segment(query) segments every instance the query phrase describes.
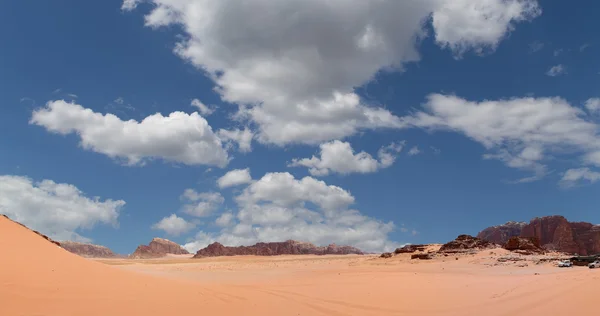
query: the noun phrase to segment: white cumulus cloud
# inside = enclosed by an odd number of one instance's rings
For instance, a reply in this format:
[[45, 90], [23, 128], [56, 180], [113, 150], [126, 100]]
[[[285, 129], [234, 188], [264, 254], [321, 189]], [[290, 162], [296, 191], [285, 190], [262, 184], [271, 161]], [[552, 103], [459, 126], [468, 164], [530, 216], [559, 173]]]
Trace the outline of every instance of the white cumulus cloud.
[[236, 198], [238, 209], [237, 213], [224, 213], [215, 223], [224, 228], [218, 233], [199, 232], [195, 238], [185, 245], [186, 249], [196, 251], [212, 242], [217, 241], [227, 245], [248, 245], [260, 242], [284, 241], [290, 239], [312, 242], [318, 245], [325, 245], [332, 243], [355, 246], [366, 251], [375, 251], [392, 250], [399, 244], [390, 240], [387, 235], [394, 230], [393, 222], [385, 222], [363, 215], [357, 210], [350, 208], [355, 199], [349, 192], [339, 187], [330, 185], [310, 177], [299, 179], [288, 173], [267, 173], [260, 179], [250, 184]]
[[248, 128], [243, 129], [245, 130], [237, 129], [229, 130], [221, 129], [216, 133], [222, 141], [228, 144], [231, 142], [237, 143], [240, 152], [248, 152], [252, 151], [252, 140], [254, 137], [254, 133]]
[[32, 229], [37, 230], [56, 240], [69, 240], [87, 242], [91, 240], [78, 234], [83, 230], [92, 228], [99, 224], [107, 224], [117, 227], [120, 209], [126, 204], [123, 200], [114, 200], [108, 199], [102, 200], [98, 197], [89, 197], [72, 184], [58, 183], [51, 180], [44, 180], [37, 182], [23, 176], [0, 175], [0, 212]]
[[[520, 183], [541, 179], [547, 172], [544, 159], [551, 155], [580, 153], [590, 161], [595, 161], [593, 153], [600, 149], [599, 126], [588, 118], [580, 108], [572, 106], [562, 98], [515, 98], [503, 100], [475, 102], [453, 96], [434, 94], [429, 96], [424, 110], [404, 119], [408, 124], [423, 128], [459, 132], [480, 143], [490, 151], [483, 157], [501, 160], [511, 167], [534, 171], [534, 176], [519, 180]], [[600, 164], [600, 155], [597, 160]]]
[[224, 202], [224, 198], [220, 193], [216, 192], [207, 192], [199, 193], [192, 189], [186, 189], [180, 198], [184, 203], [183, 207], [182, 209], [184, 213], [197, 217], [206, 217], [212, 215]]
[[417, 147], [419, 146], [415, 146], [413, 147], [409, 150], [408, 155], [413, 156], [417, 155], [421, 153], [421, 150]]
[[585, 106], [589, 113], [594, 114], [600, 114], [600, 98], [590, 98], [585, 102]]
[[186, 233], [196, 227], [196, 224], [191, 222], [186, 221], [184, 218], [179, 217], [175, 214], [171, 214], [171, 215], [162, 219], [151, 227], [154, 229], [162, 230], [170, 235], [177, 236], [182, 235], [180, 234]]
[[250, 183], [252, 180], [250, 173], [250, 168], [244, 169], [238, 169], [232, 170], [228, 172], [217, 180], [218, 185], [221, 189], [234, 186]]
[[[399, 128], [404, 127], [400, 119], [385, 108], [365, 104], [353, 90], [369, 81], [380, 71], [401, 70], [405, 63], [418, 61], [420, 57], [417, 48], [419, 38], [426, 37], [425, 24], [431, 21], [436, 42], [441, 46], [450, 48], [457, 56], [471, 50], [481, 52], [484, 48], [495, 49], [503, 38], [520, 22], [532, 19], [541, 14], [536, 0], [433, 0], [411, 1], [381, 0], [347, 0], [341, 1], [299, 0], [281, 1], [259, 0], [244, 2], [232, 0], [146, 0], [154, 6], [145, 17], [146, 26], [154, 28], [178, 24], [185, 34], [174, 49], [176, 54], [207, 74], [215, 82], [216, 90], [224, 101], [239, 104], [237, 119], [250, 121], [257, 129], [257, 139], [262, 142], [283, 145], [291, 143], [316, 144], [349, 136], [366, 129]], [[126, 0], [127, 8], [134, 8], [132, 1]]]
[[214, 113], [215, 111], [215, 109], [206, 105], [199, 100], [198, 99], [194, 99], [191, 101], [191, 105], [197, 108], [201, 112], [199, 113], [205, 116], [208, 116]]
[[101, 114], [77, 104], [60, 100], [48, 102], [45, 107], [35, 110], [29, 123], [41, 126], [54, 133], [65, 135], [74, 133], [78, 135], [83, 148], [107, 155], [112, 158], [124, 159], [128, 165], [139, 165], [150, 159], [159, 159], [191, 165], [212, 165], [222, 167], [228, 164], [229, 157], [220, 140], [213, 132], [211, 127], [205, 119], [197, 113], [188, 114], [181, 112], [174, 112], [165, 117], [158, 113], [147, 117], [140, 122], [133, 120], [124, 121], [112, 114]]
[[325, 143], [320, 145], [320, 157], [312, 156], [311, 158], [295, 159], [287, 166], [292, 167], [296, 167], [303, 166], [309, 168], [310, 175], [317, 176], [324, 176], [333, 173], [345, 174], [356, 173], [372, 173], [384, 168], [391, 166], [395, 160], [397, 155], [402, 149], [402, 143], [389, 145], [380, 149], [378, 153], [379, 161], [368, 153], [364, 152], [355, 153], [350, 143], [336, 140], [331, 142]]
[[215, 223], [219, 226], [224, 227], [229, 226], [232, 221], [234, 218], [234, 217], [233, 213], [229, 212], [228, 212], [221, 214], [215, 221]]
[[588, 168], [579, 168], [577, 169], [570, 169], [565, 172], [560, 182], [561, 185], [565, 187], [571, 187], [575, 185], [584, 180], [590, 183], [594, 183], [600, 180], [600, 172], [593, 171]]

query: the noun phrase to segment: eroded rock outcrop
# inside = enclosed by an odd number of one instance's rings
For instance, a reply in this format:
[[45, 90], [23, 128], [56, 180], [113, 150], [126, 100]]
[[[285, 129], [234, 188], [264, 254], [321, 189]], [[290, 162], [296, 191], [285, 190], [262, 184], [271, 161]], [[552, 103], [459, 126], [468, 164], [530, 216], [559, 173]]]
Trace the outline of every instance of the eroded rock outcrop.
[[588, 255], [600, 253], [600, 225], [594, 225], [590, 223], [582, 222], [569, 222], [564, 216], [548, 216], [533, 218], [528, 224], [523, 225], [519, 232], [517, 225], [513, 225], [512, 229], [504, 228], [499, 228], [503, 225], [487, 228], [477, 235], [491, 242], [499, 242], [507, 236], [512, 237], [518, 236], [523, 237], [534, 237], [539, 239], [541, 247], [547, 250], [562, 252], [571, 254]]
[[432, 254], [426, 253], [421, 253], [417, 254], [413, 254], [411, 255], [411, 259], [425, 260], [429, 260], [433, 259], [433, 258]]
[[456, 239], [443, 245], [438, 252], [445, 253], [454, 253], [467, 252], [471, 250], [479, 250], [495, 248], [499, 247], [499, 245], [485, 240], [468, 235], [459, 235]]
[[178, 244], [169, 240], [160, 238], [155, 238], [147, 245], [140, 245], [129, 258], [136, 259], [159, 258], [167, 255], [168, 254], [173, 254], [178, 255], [189, 254], [189, 252], [183, 248]]
[[62, 241], [60, 243], [61, 247], [72, 253], [85, 257], [94, 258], [114, 258], [118, 256], [108, 248], [103, 246], [91, 244], [75, 242], [71, 241]]
[[323, 255], [334, 254], [338, 255], [351, 254], [364, 254], [360, 249], [348, 246], [339, 246], [334, 244], [324, 247], [318, 247], [311, 243], [289, 240], [284, 242], [280, 242], [258, 243], [252, 246], [227, 247], [217, 242], [209, 245], [205, 248], [199, 250], [194, 256], [194, 258], [225, 256], [248, 255], [268, 256], [279, 255], [295, 255], [306, 254]]
[[506, 243], [503, 247], [504, 249], [526, 255], [539, 254], [546, 252], [540, 245], [539, 239], [535, 237], [511, 237]]
[[425, 251], [428, 245], [405, 245], [404, 247], [398, 248], [393, 252], [396, 254], [409, 253], [413, 253], [417, 251]]

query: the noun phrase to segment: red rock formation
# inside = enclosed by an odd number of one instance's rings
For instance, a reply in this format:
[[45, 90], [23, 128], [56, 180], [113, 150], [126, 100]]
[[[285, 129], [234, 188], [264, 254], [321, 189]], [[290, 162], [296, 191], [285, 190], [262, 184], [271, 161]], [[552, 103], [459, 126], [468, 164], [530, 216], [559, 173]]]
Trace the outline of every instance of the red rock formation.
[[411, 255], [411, 259], [428, 260], [434, 259], [432, 258], [434, 257], [430, 254], [421, 253], [419, 254], [413, 254]]
[[[517, 230], [516, 226], [513, 231], [506, 228], [497, 228], [505, 225], [487, 228], [477, 235], [480, 237], [491, 242], [497, 242], [502, 240], [506, 236], [534, 237], [538, 238], [542, 247], [546, 249], [573, 254], [585, 255], [600, 254], [600, 225], [594, 225], [590, 223], [580, 222], [569, 222], [564, 216], [547, 216], [532, 219], [529, 223], [523, 226], [518, 235], [516, 235]], [[502, 231], [507, 233], [502, 235]]]
[[540, 246], [540, 242], [538, 238], [534, 237], [519, 237], [515, 236], [510, 238], [504, 246], [503, 248], [512, 251], [519, 253], [528, 255], [544, 253], [544, 249]]
[[476, 237], [493, 243], [500, 244], [505, 244], [511, 237], [520, 236], [523, 227], [528, 224], [524, 222], [516, 222], [512, 221], [501, 225], [489, 227], [478, 233]]
[[61, 247], [72, 253], [85, 257], [92, 258], [113, 258], [119, 257], [108, 248], [103, 246], [91, 244], [75, 242], [71, 241], [61, 241]]
[[199, 250], [194, 256], [194, 258], [224, 256], [247, 255], [269, 256], [278, 255], [316, 254], [317, 255], [336, 254], [340, 255], [345, 254], [363, 254], [363, 252], [356, 248], [348, 246], [339, 246], [332, 244], [326, 247], [318, 247], [310, 243], [300, 242], [290, 240], [282, 242], [258, 243], [252, 246], [227, 247], [217, 242], [209, 245], [205, 248]]
[[181, 247], [179, 244], [173, 242], [166, 239], [159, 238], [155, 238], [147, 245], [141, 245], [136, 249], [134, 253], [130, 255], [130, 258], [134, 259], [157, 258], [166, 256], [168, 254], [189, 254], [189, 252]]
[[427, 245], [405, 245], [404, 247], [398, 248], [393, 252], [396, 254], [409, 253], [413, 253], [417, 251], [423, 251], [426, 249]]
[[439, 252], [444, 253], [454, 253], [465, 252], [471, 250], [477, 250], [495, 248], [499, 247], [499, 245], [468, 235], [459, 235], [455, 240], [445, 244], [440, 248]]

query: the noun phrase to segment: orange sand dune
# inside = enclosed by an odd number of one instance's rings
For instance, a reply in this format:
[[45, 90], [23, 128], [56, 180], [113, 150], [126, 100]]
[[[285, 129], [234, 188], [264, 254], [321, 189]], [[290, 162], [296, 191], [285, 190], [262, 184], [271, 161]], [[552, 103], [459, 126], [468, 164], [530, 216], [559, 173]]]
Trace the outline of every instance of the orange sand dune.
[[206, 260], [167, 259], [155, 261], [104, 260], [100, 262], [78, 257], [52, 244], [20, 225], [0, 217], [0, 315], [180, 315], [185, 314], [216, 315], [557, 315], [576, 313], [597, 313], [595, 303], [600, 295], [600, 271], [583, 268], [559, 269], [549, 266], [532, 266], [521, 268], [510, 266], [489, 266], [484, 264], [491, 256], [487, 253], [455, 259], [450, 257], [418, 263], [401, 256], [386, 260], [368, 256], [308, 256], [211, 258]]

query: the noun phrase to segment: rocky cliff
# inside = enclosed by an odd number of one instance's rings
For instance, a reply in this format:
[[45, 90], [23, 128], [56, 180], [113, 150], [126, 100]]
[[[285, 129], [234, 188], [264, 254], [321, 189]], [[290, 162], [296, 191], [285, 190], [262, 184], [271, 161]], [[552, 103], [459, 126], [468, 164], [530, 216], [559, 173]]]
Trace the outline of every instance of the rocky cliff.
[[168, 254], [175, 254], [179, 255], [184, 254], [189, 254], [189, 252], [184, 249], [178, 244], [173, 242], [166, 239], [159, 238], [155, 238], [147, 245], [140, 245], [129, 258], [136, 259], [157, 258], [166, 256]]
[[102, 246], [92, 244], [82, 243], [70, 241], [61, 241], [60, 243], [61, 247], [72, 253], [85, 257], [94, 258], [113, 258], [118, 257], [109, 248]]
[[588, 255], [600, 253], [600, 225], [594, 225], [590, 223], [580, 222], [569, 222], [564, 216], [548, 216], [533, 218], [528, 224], [523, 225], [519, 231], [517, 224], [510, 227], [503, 225], [486, 228], [477, 236], [491, 242], [505, 244], [504, 238], [519, 237], [535, 237], [540, 241], [540, 245], [547, 250], [551, 250], [573, 254]]
[[207, 247], [199, 250], [194, 256], [196, 258], [222, 256], [249, 255], [267, 256], [280, 255], [287, 255], [310, 254], [319, 255], [336, 254], [340, 255], [345, 254], [364, 254], [360, 249], [348, 246], [338, 246], [334, 244], [324, 247], [319, 247], [309, 243], [287, 240], [289, 241], [281, 242], [260, 243], [250, 246], [228, 247], [216, 242], [207, 246]]
[[523, 227], [528, 224], [525, 222], [516, 222], [512, 221], [504, 224], [487, 228], [480, 232], [476, 237], [482, 239], [495, 243], [503, 245], [512, 237], [520, 236]]

